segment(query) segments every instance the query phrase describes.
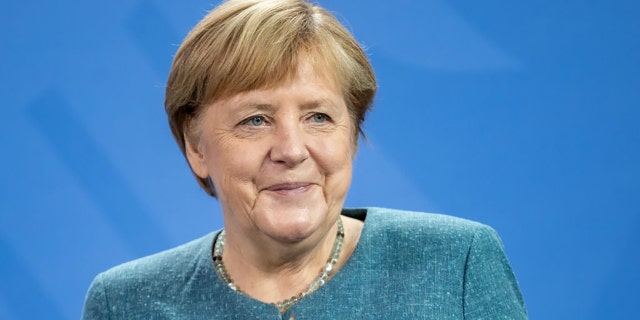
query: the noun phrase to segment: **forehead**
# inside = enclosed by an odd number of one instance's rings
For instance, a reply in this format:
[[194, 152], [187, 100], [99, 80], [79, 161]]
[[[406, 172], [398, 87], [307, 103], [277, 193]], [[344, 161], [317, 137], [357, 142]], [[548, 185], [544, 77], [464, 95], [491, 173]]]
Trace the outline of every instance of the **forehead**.
[[274, 86], [241, 92], [228, 98], [220, 100], [216, 104], [231, 112], [238, 111], [274, 111], [280, 107], [285, 106], [295, 106], [298, 110], [326, 109], [335, 112], [346, 112], [347, 110], [345, 101], [342, 95], [338, 90], [332, 78], [322, 74], [318, 74], [315, 69], [307, 68], [301, 68], [296, 77], [278, 84]]
[[270, 89], [283, 86], [295, 80], [303, 79], [320, 78], [338, 92], [343, 92], [344, 82], [339, 80], [345, 77], [343, 68], [340, 68], [338, 61], [334, 59], [332, 53], [319, 48], [313, 49], [302, 49], [287, 59], [266, 60], [252, 67], [246, 66], [247, 61], [240, 63], [240, 68], [221, 78], [217, 76], [215, 70], [212, 78], [218, 78], [217, 84], [210, 83], [213, 87], [209, 86], [208, 102], [228, 98], [237, 94], [260, 89]]
[[288, 70], [287, 75], [279, 81], [274, 81], [255, 88], [251, 88], [247, 90], [233, 90], [223, 97], [214, 101], [209, 104], [214, 104], [219, 101], [234, 102], [240, 102], [247, 100], [262, 98], [273, 98], [278, 96], [303, 98], [306, 97], [310, 100], [339, 100], [340, 104], [344, 103], [344, 96], [336, 77], [332, 67], [313, 59], [303, 58], [299, 60], [297, 65]]

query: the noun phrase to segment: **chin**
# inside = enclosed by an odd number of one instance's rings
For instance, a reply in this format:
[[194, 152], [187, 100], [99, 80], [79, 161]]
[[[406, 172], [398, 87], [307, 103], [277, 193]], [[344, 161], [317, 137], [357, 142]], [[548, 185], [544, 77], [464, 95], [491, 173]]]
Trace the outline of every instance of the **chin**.
[[312, 188], [301, 193], [290, 195], [284, 195], [274, 192], [270, 192], [266, 191], [260, 192], [256, 200], [251, 214], [253, 221], [257, 227], [267, 233], [279, 238], [303, 239], [311, 234], [324, 223], [327, 217], [328, 207], [320, 188]]
[[270, 237], [284, 243], [296, 243], [304, 240], [315, 234], [318, 230], [324, 226], [327, 218], [327, 210], [326, 205], [316, 206], [317, 210], [309, 210], [309, 208], [282, 208], [279, 210], [270, 210], [259, 215], [255, 221], [257, 227]]
[[270, 235], [272, 238], [281, 243], [285, 243], [292, 244], [299, 243], [303, 241], [308, 238], [312, 233], [297, 233], [291, 232], [293, 233], [283, 234], [274, 234]]

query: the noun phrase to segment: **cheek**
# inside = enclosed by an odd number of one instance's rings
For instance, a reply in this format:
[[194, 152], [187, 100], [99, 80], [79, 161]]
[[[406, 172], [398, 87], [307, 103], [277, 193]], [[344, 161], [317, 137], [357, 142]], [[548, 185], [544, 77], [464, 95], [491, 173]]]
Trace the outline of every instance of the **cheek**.
[[[317, 149], [317, 161], [320, 168], [325, 173], [327, 180], [327, 184], [334, 188], [339, 189], [341, 193], [349, 186], [351, 178], [353, 154], [355, 150], [350, 138], [346, 133], [334, 139], [327, 139], [318, 143]], [[331, 192], [331, 190], [326, 191]]]
[[352, 173], [352, 160], [350, 156], [344, 156], [343, 154], [339, 161], [337, 156], [331, 163], [331, 167], [327, 166], [327, 172], [325, 177], [324, 194], [326, 201], [330, 208], [342, 207], [347, 195], [351, 183]]
[[217, 190], [222, 195], [242, 189], [253, 182], [254, 177], [259, 170], [264, 157], [263, 152], [259, 147], [246, 142], [240, 141], [226, 135], [220, 135], [217, 139], [208, 144], [207, 149], [207, 165]]

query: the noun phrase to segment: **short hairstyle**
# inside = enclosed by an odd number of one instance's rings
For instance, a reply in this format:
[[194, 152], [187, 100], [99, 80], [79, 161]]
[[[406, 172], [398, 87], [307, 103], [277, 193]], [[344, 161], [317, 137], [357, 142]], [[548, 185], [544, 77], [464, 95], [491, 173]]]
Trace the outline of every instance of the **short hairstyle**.
[[[184, 139], [190, 139], [195, 120], [212, 102], [251, 90], [273, 87], [295, 77], [300, 59], [309, 57], [314, 64], [328, 70], [343, 95], [351, 118], [354, 131], [353, 143], [357, 145], [358, 133], [363, 134], [361, 126], [367, 112], [371, 107], [377, 86], [374, 73], [365, 53], [353, 37], [330, 12], [305, 0], [228, 0], [209, 12], [188, 34], [175, 55], [166, 86], [165, 107], [172, 133], [182, 152], [186, 155]], [[209, 195], [216, 197], [215, 191], [207, 179], [196, 176], [199, 184]]]

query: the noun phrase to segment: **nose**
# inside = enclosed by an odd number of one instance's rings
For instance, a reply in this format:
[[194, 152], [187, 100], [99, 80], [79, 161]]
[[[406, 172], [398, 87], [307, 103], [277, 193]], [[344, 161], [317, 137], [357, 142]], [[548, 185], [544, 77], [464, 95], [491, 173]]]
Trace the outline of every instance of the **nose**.
[[277, 128], [272, 140], [272, 146], [270, 152], [270, 160], [276, 163], [280, 163], [292, 168], [305, 161], [309, 156], [309, 151], [305, 142], [305, 135], [302, 128], [296, 123], [281, 123]]

